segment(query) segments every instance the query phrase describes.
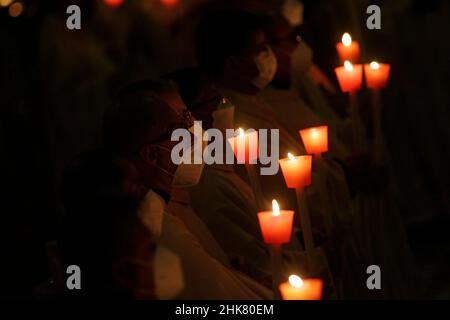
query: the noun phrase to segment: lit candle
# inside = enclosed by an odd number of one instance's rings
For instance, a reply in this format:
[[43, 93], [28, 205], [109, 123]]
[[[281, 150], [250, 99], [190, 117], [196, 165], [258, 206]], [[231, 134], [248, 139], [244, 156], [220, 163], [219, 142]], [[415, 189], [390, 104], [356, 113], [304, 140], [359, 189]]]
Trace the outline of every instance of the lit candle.
[[328, 126], [322, 126], [299, 130], [299, 132], [307, 153], [315, 155], [315, 165], [317, 169], [317, 173], [316, 177], [320, 198], [320, 204], [324, 218], [325, 226], [327, 234], [331, 236], [332, 224], [331, 209], [329, 205], [328, 194], [326, 186], [326, 178], [324, 175], [327, 170], [323, 167], [322, 154], [328, 151]]
[[122, 5], [123, 4], [123, 0], [104, 0], [104, 3], [109, 6], [114, 7], [118, 7]]
[[358, 64], [353, 66], [349, 61], [345, 61], [343, 66], [335, 68], [335, 72], [341, 89], [344, 92], [354, 92], [360, 89], [362, 84], [362, 65]]
[[258, 213], [258, 217], [265, 244], [276, 245], [280, 245], [289, 242], [291, 237], [293, 223], [294, 211], [290, 210], [280, 210], [279, 206], [276, 200], [273, 200], [272, 203], [273, 211], [264, 211]]
[[247, 163], [255, 164], [258, 158], [259, 154], [258, 135], [258, 131], [253, 131], [245, 133], [243, 129], [239, 127], [239, 133], [234, 137], [229, 138], [228, 140], [235, 155], [237, 159], [237, 163], [244, 164], [249, 164]]
[[344, 33], [342, 37], [342, 42], [337, 43], [336, 46], [341, 62], [348, 61], [355, 63], [359, 61], [360, 55], [360, 46], [358, 42], [356, 41], [352, 41], [352, 39], [349, 33]]
[[314, 248], [314, 242], [310, 220], [306, 202], [306, 196], [304, 193], [304, 188], [311, 184], [312, 155], [300, 156], [295, 157], [290, 153], [288, 153], [288, 158], [280, 159], [279, 161], [286, 184], [288, 188], [295, 188], [297, 198], [300, 217], [300, 220], [308, 263], [309, 268], [313, 268], [313, 258], [312, 256]]
[[322, 297], [323, 280], [319, 279], [302, 279], [296, 275], [292, 275], [288, 277], [288, 281], [280, 284], [279, 289], [281, 293], [283, 300], [320, 300]]
[[319, 157], [323, 153], [328, 152], [328, 126], [319, 126], [321, 127], [316, 127], [305, 129], [300, 130], [299, 132], [306, 150], [308, 154], [313, 154]]
[[308, 155], [294, 157], [291, 153], [288, 153], [288, 158], [280, 159], [279, 162], [286, 184], [288, 188], [302, 188], [311, 184], [311, 176], [312, 160], [312, 156]]
[[389, 77], [390, 71], [390, 64], [381, 64], [375, 61], [374, 61], [369, 64], [365, 64], [364, 67], [366, 86], [371, 89], [380, 89], [385, 87], [387, 83]]

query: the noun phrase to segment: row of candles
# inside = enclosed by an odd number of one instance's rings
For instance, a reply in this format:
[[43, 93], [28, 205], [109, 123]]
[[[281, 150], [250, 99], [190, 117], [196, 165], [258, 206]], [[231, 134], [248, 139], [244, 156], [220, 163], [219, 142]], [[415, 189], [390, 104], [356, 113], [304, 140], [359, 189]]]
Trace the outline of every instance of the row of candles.
[[[300, 130], [299, 133], [308, 155], [295, 156], [288, 152], [288, 158], [280, 159], [279, 162], [287, 187], [296, 191], [300, 215], [300, 219], [308, 267], [312, 271], [314, 264], [313, 254], [314, 248], [314, 241], [309, 217], [306, 205], [304, 189], [311, 184], [311, 176], [313, 157], [319, 168], [322, 158], [322, 153], [328, 152], [328, 125]], [[286, 300], [320, 300], [322, 296], [323, 280], [314, 278], [303, 279], [296, 275], [289, 276], [288, 280], [278, 285], [279, 281], [277, 274], [281, 257], [281, 246], [290, 242], [295, 211], [291, 210], [280, 210], [278, 201], [272, 200], [272, 211], [263, 211], [258, 213], [258, 218], [264, 241], [272, 250], [274, 293], [279, 292], [282, 298]], [[349, 34], [345, 33], [342, 38], [342, 42], [336, 45], [340, 58], [344, 65], [335, 69], [338, 81], [342, 92], [350, 93], [352, 109], [356, 108], [354, 93], [362, 88], [363, 68], [362, 64], [351, 64], [358, 62], [360, 57], [360, 47], [358, 42], [352, 40]], [[229, 142], [236, 156], [240, 156], [239, 162], [246, 164], [251, 182], [257, 199], [262, 195], [256, 176], [250, 163], [258, 158], [258, 152], [251, 154], [250, 150], [252, 146], [258, 146], [258, 132], [246, 133], [240, 128], [240, 133], [235, 137], [230, 138]], [[366, 86], [376, 92], [385, 87], [389, 77], [390, 65], [373, 62], [364, 65], [364, 70]], [[326, 204], [324, 182], [318, 179], [321, 202]], [[356, 113], [352, 112], [352, 122], [356, 122]], [[326, 214], [331, 214], [330, 209], [325, 207]], [[359, 134], [355, 129], [353, 134], [356, 138]], [[242, 154], [240, 148], [246, 148]], [[263, 207], [260, 201], [258, 207]], [[243, 160], [241, 154], [245, 155]], [[380, 123], [375, 125], [380, 127]]]
[[[288, 152], [288, 158], [280, 159], [279, 162], [287, 187], [296, 190], [299, 205], [300, 217], [304, 240], [308, 267], [312, 270], [314, 262], [312, 256], [314, 248], [314, 243], [311, 226], [307, 210], [305, 208], [304, 188], [311, 184], [311, 178], [313, 155], [317, 161], [320, 161], [322, 153], [328, 152], [328, 126], [322, 126], [300, 130], [299, 132], [305, 146], [308, 155], [295, 156]], [[264, 242], [271, 247], [275, 260], [280, 261], [281, 253], [281, 246], [290, 242], [295, 212], [291, 210], [280, 210], [278, 201], [272, 200], [272, 210], [258, 212], [258, 218]], [[279, 265], [273, 265], [274, 291], [280, 293], [282, 298], [286, 300], [321, 300], [323, 283], [321, 279], [302, 279], [296, 275], [291, 275], [287, 281], [278, 285], [278, 279]], [[257, 132], [244, 133], [243, 129], [239, 129], [239, 134], [228, 140], [236, 156], [240, 156], [239, 148], [245, 148], [245, 159], [240, 160], [248, 165], [253, 158], [249, 157], [251, 148], [258, 145], [258, 137]], [[250, 181], [256, 178], [250, 176]]]
[[[342, 92], [352, 92], [360, 90], [362, 86], [363, 70], [363, 66], [360, 64], [356, 64], [360, 58], [360, 47], [358, 41], [352, 41], [351, 36], [346, 32], [342, 37], [342, 42], [336, 45], [340, 58], [344, 65], [335, 69], [335, 72], [339, 82]], [[385, 87], [389, 78], [390, 68], [390, 64], [384, 64], [373, 61], [369, 64], [364, 64], [364, 73], [367, 87], [371, 89], [381, 89]]]
[[349, 33], [343, 33], [342, 42], [335, 44], [341, 61], [345, 65], [335, 68], [335, 72], [342, 92], [349, 94], [350, 100], [350, 114], [352, 123], [354, 150], [358, 152], [362, 151], [364, 143], [359, 116], [359, 109], [356, 97], [356, 92], [362, 88], [363, 70], [366, 85], [371, 91], [371, 96], [373, 107], [373, 126], [375, 131], [374, 138], [373, 151], [376, 160], [380, 160], [383, 156], [382, 147], [381, 101], [380, 94], [380, 90], [386, 87], [390, 73], [390, 65], [372, 61], [371, 63], [362, 65], [358, 64], [360, 57], [360, 46], [357, 41], [353, 41]]

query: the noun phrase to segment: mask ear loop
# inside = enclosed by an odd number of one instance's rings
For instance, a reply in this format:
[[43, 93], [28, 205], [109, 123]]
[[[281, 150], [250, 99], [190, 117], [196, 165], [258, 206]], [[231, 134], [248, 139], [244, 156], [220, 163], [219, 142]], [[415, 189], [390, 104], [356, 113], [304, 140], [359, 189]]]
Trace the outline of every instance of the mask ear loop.
[[[154, 166], [163, 172], [172, 177], [174, 177], [174, 173], [171, 173], [165, 169], [160, 166], [156, 164]], [[154, 145], [157, 147], [168, 152], [172, 152], [171, 151], [169, 148], [162, 146], [158, 145]]]

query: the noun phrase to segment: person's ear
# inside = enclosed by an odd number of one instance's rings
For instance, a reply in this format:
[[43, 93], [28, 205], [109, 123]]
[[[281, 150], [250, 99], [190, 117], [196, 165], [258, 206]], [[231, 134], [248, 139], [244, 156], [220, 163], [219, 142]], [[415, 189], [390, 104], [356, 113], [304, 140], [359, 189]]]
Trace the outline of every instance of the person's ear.
[[153, 145], [147, 144], [140, 148], [139, 153], [140, 158], [147, 164], [150, 165], [155, 165], [157, 162], [157, 147]]

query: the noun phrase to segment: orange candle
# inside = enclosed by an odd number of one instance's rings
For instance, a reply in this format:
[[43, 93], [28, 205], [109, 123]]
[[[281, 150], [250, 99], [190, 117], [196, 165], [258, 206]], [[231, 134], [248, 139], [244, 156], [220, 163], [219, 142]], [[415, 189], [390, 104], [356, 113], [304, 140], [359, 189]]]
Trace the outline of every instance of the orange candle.
[[349, 61], [345, 61], [343, 66], [334, 69], [337, 76], [341, 90], [344, 92], [354, 92], [360, 89], [362, 85], [362, 65], [358, 64], [353, 66]]
[[291, 275], [288, 280], [288, 281], [280, 284], [279, 289], [283, 300], [321, 300], [322, 295], [323, 281], [320, 279], [302, 279], [296, 275]]
[[316, 127], [305, 129], [300, 130], [299, 132], [306, 150], [308, 154], [319, 155], [328, 151], [328, 126], [319, 126], [321, 127]]
[[359, 61], [360, 55], [360, 46], [358, 42], [356, 41], [352, 41], [352, 39], [349, 33], [344, 33], [342, 37], [342, 42], [337, 43], [336, 46], [340, 59], [341, 62], [348, 61], [355, 63]]
[[369, 64], [364, 64], [364, 69], [366, 85], [368, 88], [375, 89], [380, 89], [385, 87], [387, 83], [389, 77], [390, 71], [390, 64], [381, 64], [375, 61], [374, 61]]
[[302, 188], [311, 184], [311, 178], [312, 156], [308, 155], [294, 157], [291, 153], [288, 153], [288, 157], [283, 159], [279, 159], [279, 163], [288, 188]]
[[255, 164], [257, 159], [259, 155], [258, 132], [253, 130], [249, 132], [245, 133], [243, 129], [239, 127], [239, 133], [234, 137], [229, 138], [228, 140], [235, 155], [237, 159], [237, 163], [242, 164]]
[[289, 242], [291, 237], [293, 223], [294, 211], [288, 210], [280, 210], [277, 201], [273, 199], [272, 203], [273, 209], [272, 211], [264, 211], [258, 213], [258, 218], [263, 236], [264, 242], [271, 245], [280, 245]]

